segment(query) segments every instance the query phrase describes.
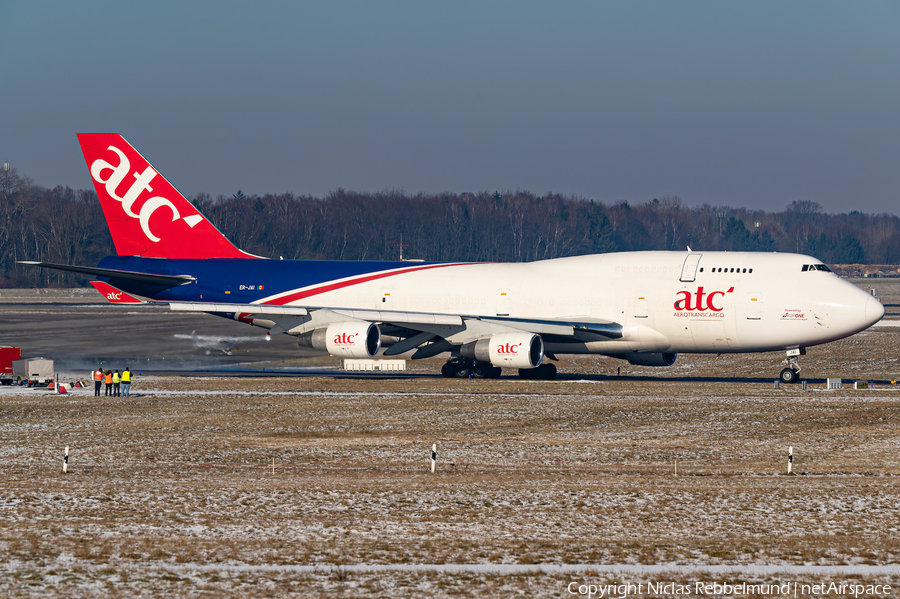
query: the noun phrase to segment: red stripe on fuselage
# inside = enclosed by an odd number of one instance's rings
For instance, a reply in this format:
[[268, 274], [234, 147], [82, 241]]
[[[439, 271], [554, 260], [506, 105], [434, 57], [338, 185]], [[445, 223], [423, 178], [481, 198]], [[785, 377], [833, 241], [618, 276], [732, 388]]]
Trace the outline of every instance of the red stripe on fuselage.
[[268, 301], [262, 302], [261, 305], [285, 305], [298, 300], [323, 293], [359, 284], [392, 276], [413, 272], [445, 267], [478, 264], [476, 263], [450, 263], [448, 264], [442, 264], [425, 266], [389, 271], [325, 285], [311, 289], [296, 292]]

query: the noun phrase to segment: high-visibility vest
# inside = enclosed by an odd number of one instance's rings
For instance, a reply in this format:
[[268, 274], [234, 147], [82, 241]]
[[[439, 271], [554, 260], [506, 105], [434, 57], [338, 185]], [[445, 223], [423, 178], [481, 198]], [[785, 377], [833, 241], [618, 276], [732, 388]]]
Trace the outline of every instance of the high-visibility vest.
[[106, 384], [112, 384], [113, 380], [112, 374], [111, 373], [107, 373], [105, 376], [105, 380]]
[[113, 377], [112, 382], [115, 383], [119, 383], [120, 381], [120, 376], [118, 372], [117, 372], [113, 374]]
[[102, 370], [97, 370], [96, 372], [95, 370], [93, 377], [94, 381], [102, 381], [103, 379], [103, 374]]
[[122, 373], [122, 382], [125, 383], [130, 383], [131, 378], [131, 374], [130, 370], [127, 370]]

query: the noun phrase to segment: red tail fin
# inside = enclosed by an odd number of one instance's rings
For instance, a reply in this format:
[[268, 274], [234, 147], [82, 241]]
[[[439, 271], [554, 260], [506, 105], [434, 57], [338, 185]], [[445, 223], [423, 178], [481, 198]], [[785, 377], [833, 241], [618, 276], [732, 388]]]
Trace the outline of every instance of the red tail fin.
[[257, 257], [239, 250], [206, 219], [120, 135], [109, 133], [80, 133], [78, 138], [118, 254], [166, 258], [252, 258]]

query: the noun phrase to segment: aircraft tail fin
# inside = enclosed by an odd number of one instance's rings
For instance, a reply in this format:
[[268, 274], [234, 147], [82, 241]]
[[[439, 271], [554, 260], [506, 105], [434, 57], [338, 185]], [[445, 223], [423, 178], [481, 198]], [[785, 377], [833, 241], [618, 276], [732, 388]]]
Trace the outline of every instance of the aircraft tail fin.
[[118, 254], [164, 258], [259, 258], [237, 248], [158, 172], [120, 135], [113, 133], [79, 133], [78, 138]]

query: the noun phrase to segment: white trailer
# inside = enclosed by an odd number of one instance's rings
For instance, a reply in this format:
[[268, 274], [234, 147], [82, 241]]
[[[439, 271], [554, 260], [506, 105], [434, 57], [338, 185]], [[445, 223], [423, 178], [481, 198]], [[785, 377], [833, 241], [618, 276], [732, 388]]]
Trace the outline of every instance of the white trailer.
[[17, 385], [26, 385], [30, 387], [37, 386], [48, 386], [53, 381], [54, 371], [54, 364], [53, 360], [41, 358], [31, 358], [27, 359], [19, 360], [13, 362], [13, 376]]

